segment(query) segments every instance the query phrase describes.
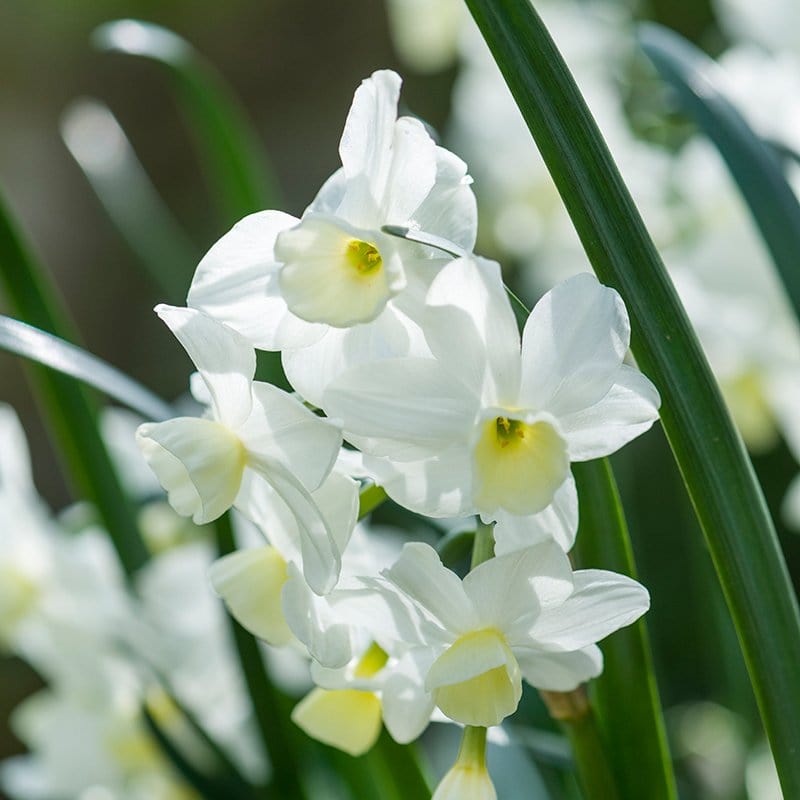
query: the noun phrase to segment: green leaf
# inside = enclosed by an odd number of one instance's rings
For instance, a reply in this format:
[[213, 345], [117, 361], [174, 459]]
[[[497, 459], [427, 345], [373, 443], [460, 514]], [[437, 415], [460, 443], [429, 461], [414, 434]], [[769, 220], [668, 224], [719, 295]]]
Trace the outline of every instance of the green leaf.
[[[99, 431], [95, 398], [75, 379], [46, 368], [36, 368], [33, 374], [38, 393], [46, 408], [48, 421], [68, 471], [76, 495], [94, 504], [117, 552], [124, 570], [129, 576], [148, 559], [148, 553], [136, 523], [134, 509], [122, 489]], [[46, 274], [26, 248], [0, 197], [0, 283], [10, 304], [18, 315], [33, 326], [69, 338], [72, 332]]]
[[662, 393], [661, 420], [700, 522], [738, 634], [785, 794], [800, 797], [800, 761], [795, 750], [800, 739], [800, 715], [786, 711], [800, 707], [800, 614], [773, 525], [747, 455], [725, 407], [718, 388], [670, 280], [591, 115], [558, 50], [528, 0], [466, 0], [507, 81], [560, 192], [599, 279], [619, 290], [631, 314], [634, 352], [643, 371], [652, 378]]
[[162, 421], [175, 415], [170, 406], [144, 387], [111, 365], [86, 351], [60, 338], [19, 321], [0, 314], [0, 348], [30, 360], [87, 384], [130, 408], [149, 420]]
[[[650, 800], [675, 800], [677, 793], [645, 623], [642, 619], [607, 638], [601, 645], [605, 662], [604, 671], [589, 687], [606, 740], [622, 798], [630, 800], [646, 797]], [[611, 570], [636, 578], [636, 569], [628, 531], [614, 476], [607, 460], [573, 464], [579, 499], [580, 524], [575, 546], [572, 553], [576, 568], [599, 568]]]
[[388, 498], [388, 496], [382, 487], [375, 485], [371, 485], [360, 491], [358, 517], [359, 521], [369, 514], [376, 508], [383, 504]]
[[722, 68], [700, 50], [677, 34], [659, 25], [647, 24], [639, 27], [639, 42], [662, 76], [674, 88], [682, 107], [714, 144], [725, 162], [751, 212], [785, 285], [796, 314], [800, 317], [800, 204], [785, 177], [780, 156], [775, 149], [756, 134], [722, 89]]
[[177, 303], [184, 301], [191, 276], [200, 254], [159, 194], [137, 157], [125, 133], [109, 109], [99, 101], [83, 99], [72, 104], [61, 118], [61, 135], [67, 147], [84, 174], [110, 219], [168, 302]]
[[202, 166], [207, 170], [211, 192], [219, 202], [225, 224], [231, 225], [247, 214], [277, 205], [278, 190], [257, 136], [238, 101], [215, 68], [184, 39], [172, 32], [155, 24], [131, 19], [124, 19], [100, 25], [92, 35], [93, 43], [101, 50], [118, 52], [150, 59], [168, 69], [174, 89], [191, 131], [195, 135]]

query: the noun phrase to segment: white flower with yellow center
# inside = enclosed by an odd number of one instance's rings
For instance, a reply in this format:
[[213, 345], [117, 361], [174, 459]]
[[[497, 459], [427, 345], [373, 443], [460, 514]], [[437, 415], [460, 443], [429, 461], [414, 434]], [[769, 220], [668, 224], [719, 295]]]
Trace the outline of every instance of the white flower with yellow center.
[[325, 184], [300, 220], [278, 211], [266, 211], [248, 216], [217, 242], [199, 264], [186, 302], [192, 307], [203, 310], [241, 333], [257, 348], [282, 351], [286, 373], [298, 393], [318, 406], [326, 384], [346, 366], [380, 357], [404, 355], [426, 346], [414, 318], [421, 312], [425, 291], [436, 271], [446, 260], [429, 248], [385, 235], [381, 228], [390, 223], [442, 236], [469, 252], [474, 245], [477, 225], [475, 201], [463, 161], [435, 144], [419, 120], [396, 116], [401, 80], [393, 71], [377, 71], [357, 89], [340, 144], [342, 167]]
[[196, 366], [210, 397], [208, 417], [179, 417], [164, 422], [143, 424], [137, 431], [137, 443], [167, 493], [170, 503], [179, 514], [191, 517], [197, 525], [212, 521], [234, 506], [248, 516], [267, 492], [278, 498], [292, 511], [298, 526], [306, 578], [317, 593], [328, 591], [335, 583], [340, 567], [340, 554], [329, 528], [309, 493], [317, 489], [329, 473], [341, 446], [341, 432], [334, 423], [317, 417], [293, 397], [269, 384], [253, 381], [256, 363], [254, 349], [236, 332], [199, 311], [161, 305], [156, 310], [181, 343]]
[[[503, 532], [541, 514], [576, 516], [570, 463], [608, 455], [653, 425], [660, 400], [652, 383], [637, 370], [624, 364], [631, 330], [621, 297], [589, 275], [577, 275], [546, 294], [530, 314], [521, 339], [496, 263], [465, 257], [445, 266], [430, 286], [423, 329], [434, 358], [405, 358], [380, 361], [350, 369], [330, 386], [322, 402], [327, 412], [344, 420], [345, 436], [368, 456], [363, 462], [396, 502], [428, 516], [453, 516], [479, 512], [485, 520], [497, 520], [500, 551], [508, 550]], [[567, 548], [574, 531], [556, 538]], [[555, 514], [546, 509], [555, 501], [560, 510]]]
[[411, 608], [416, 615], [418, 641], [409, 643], [420, 663], [429, 663], [423, 684], [441, 711], [451, 719], [469, 726], [494, 726], [515, 712], [522, 693], [522, 678], [538, 689], [568, 692], [602, 671], [602, 655], [595, 642], [639, 618], [650, 606], [646, 589], [630, 578], [601, 570], [572, 571], [565, 553], [553, 542], [545, 543], [494, 558], [476, 567], [463, 580], [443, 566], [433, 548], [421, 543], [407, 544], [396, 564], [384, 573], [387, 602], [394, 600], [397, 617], [404, 621]]

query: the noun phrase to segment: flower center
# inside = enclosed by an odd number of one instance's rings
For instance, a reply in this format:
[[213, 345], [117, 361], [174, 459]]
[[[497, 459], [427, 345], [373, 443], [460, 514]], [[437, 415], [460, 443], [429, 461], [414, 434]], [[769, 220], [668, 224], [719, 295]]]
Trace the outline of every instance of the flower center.
[[474, 494], [477, 507], [483, 512], [492, 513], [501, 508], [515, 514], [523, 515], [537, 513], [551, 503], [556, 490], [568, 476], [569, 462], [565, 442], [551, 423], [542, 419], [530, 423], [504, 414], [489, 419], [481, 424], [480, 435], [473, 452], [475, 463]]
[[520, 668], [503, 634], [493, 627], [463, 634], [433, 663], [426, 680], [426, 688], [433, 690], [435, 702], [447, 717], [467, 725], [488, 726], [496, 725], [516, 710], [522, 693]]
[[365, 241], [354, 239], [350, 239], [347, 244], [345, 256], [348, 263], [359, 274], [365, 276], [373, 274], [381, 269], [382, 265], [382, 258], [378, 249], [372, 244]]

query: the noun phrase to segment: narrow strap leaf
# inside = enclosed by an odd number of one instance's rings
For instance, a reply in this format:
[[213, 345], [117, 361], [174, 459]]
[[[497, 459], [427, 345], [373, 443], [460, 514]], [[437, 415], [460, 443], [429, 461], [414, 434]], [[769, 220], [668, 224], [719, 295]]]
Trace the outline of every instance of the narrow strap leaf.
[[800, 740], [800, 715], [786, 712], [800, 706], [800, 613], [771, 519], [752, 468], [707, 363], [670, 280], [591, 115], [562, 58], [529, 0], [466, 0], [507, 81], [560, 192], [599, 279], [619, 290], [631, 314], [634, 352], [643, 371], [655, 382], [662, 394], [661, 420], [704, 532], [738, 634], [785, 794], [800, 797], [800, 762], [795, 751]]
[[[99, 431], [96, 405], [93, 397], [75, 379], [51, 370], [37, 368], [35, 373], [36, 387], [47, 411], [47, 417], [77, 495], [94, 504], [117, 552], [124, 570], [129, 576], [147, 561], [148, 553], [137, 525], [133, 507], [123, 491]], [[49, 283], [46, 273], [27, 250], [0, 197], [0, 284], [16, 314], [32, 325], [62, 336], [69, 336], [70, 327]]]
[[83, 382], [132, 409], [148, 420], [163, 421], [175, 415], [170, 406], [144, 387], [113, 366], [84, 350], [58, 337], [15, 319], [0, 315], [0, 348], [55, 370], [62, 374]]
[[[637, 800], [645, 796], [651, 800], [676, 800], [677, 792], [645, 622], [641, 620], [614, 633], [601, 644], [605, 662], [604, 671], [591, 685], [591, 693], [606, 740], [612, 743], [609, 749], [622, 800]], [[610, 464], [604, 460], [573, 464], [579, 499], [580, 527], [572, 554], [577, 567], [608, 569], [636, 578], [636, 567], [624, 513]]]
[[101, 25], [93, 33], [92, 40], [99, 49], [148, 58], [160, 64], [168, 70], [182, 109], [196, 138], [201, 164], [209, 172], [210, 188], [220, 204], [225, 224], [230, 225], [249, 213], [276, 206], [279, 198], [277, 184], [264, 156], [257, 136], [237, 99], [214, 67], [185, 40], [173, 32], [152, 23], [129, 19], [123, 19]]
[[192, 272], [201, 255], [159, 194], [136, 155], [130, 142], [111, 111], [99, 101], [84, 99], [72, 104], [61, 118], [61, 133], [63, 140], [97, 196], [105, 212], [166, 300], [173, 303], [183, 303]]
[[[725, 94], [721, 82], [722, 68], [701, 51], [676, 33], [655, 24], [647, 24], [639, 27], [639, 42], [662, 76], [674, 88], [681, 105], [714, 144], [725, 162], [751, 212], [784, 283], [796, 314], [800, 319], [800, 204], [785, 177], [780, 156], [775, 147], [760, 138]], [[789, 148], [782, 148], [783, 155], [795, 156]]]

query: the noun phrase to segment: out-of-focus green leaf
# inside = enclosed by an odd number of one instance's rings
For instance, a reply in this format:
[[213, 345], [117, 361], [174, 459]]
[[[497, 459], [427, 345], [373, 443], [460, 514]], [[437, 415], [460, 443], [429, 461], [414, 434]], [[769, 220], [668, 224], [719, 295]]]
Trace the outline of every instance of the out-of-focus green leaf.
[[63, 115], [61, 122], [61, 135], [67, 147], [86, 177], [112, 222], [135, 254], [167, 301], [178, 304], [184, 301], [191, 276], [200, 254], [161, 197], [138, 159], [126, 135], [109, 109], [99, 101], [83, 99], [72, 104]]
[[646, 24], [639, 27], [640, 44], [662, 76], [674, 89], [683, 108], [714, 144], [725, 162], [750, 210], [785, 285], [796, 314], [800, 317], [800, 204], [785, 178], [780, 157], [773, 147], [758, 136], [726, 95], [720, 79], [722, 68], [692, 44], [667, 28], [654, 24]]
[[[645, 796], [651, 800], [675, 800], [677, 793], [645, 623], [641, 620], [614, 633], [601, 644], [605, 663], [603, 672], [589, 687], [598, 714], [623, 800], [637, 800]], [[572, 465], [580, 502], [580, 527], [572, 554], [577, 568], [599, 568], [611, 570], [636, 578], [636, 568], [624, 514], [611, 467], [607, 460]]]
[[147, 419], [161, 421], [174, 416], [170, 406], [141, 385], [109, 364], [84, 350], [53, 335], [14, 319], [0, 315], [0, 348], [29, 359], [89, 385], [137, 412]]
[[220, 777], [207, 775], [189, 760], [181, 751], [163, 729], [148, 708], [144, 706], [142, 710], [143, 719], [147, 728], [163, 754], [179, 775], [183, 778], [187, 785], [196, 790], [202, 798], [209, 800], [254, 800], [258, 795], [248, 786], [229, 776]]
[[800, 735], [800, 715], [786, 712], [800, 706], [800, 617], [797, 602], [764, 499], [739, 436], [730, 419], [716, 383], [669, 278], [592, 117], [561, 56], [529, 0], [465, 0], [504, 75], [559, 190], [599, 279], [620, 291], [631, 316], [634, 352], [643, 371], [652, 378], [662, 393], [662, 423], [701, 524], [737, 631], [786, 796], [800, 798], [800, 759], [796, 756]]
[[[95, 398], [73, 378], [49, 369], [36, 367], [34, 374], [36, 387], [46, 409], [48, 420], [78, 497], [93, 502], [117, 551], [124, 570], [129, 576], [148, 559], [148, 553], [136, 523], [134, 509], [122, 489], [99, 431]], [[71, 328], [44, 271], [25, 246], [4, 204], [0, 198], [0, 284], [10, 304], [21, 318], [33, 326], [60, 336], [70, 337]]]
[[128, 19], [101, 24], [93, 33], [93, 42], [101, 50], [118, 52], [150, 59], [164, 66], [168, 71], [181, 107], [196, 138], [201, 164], [208, 173], [210, 190], [219, 203], [225, 225], [230, 225], [249, 213], [277, 206], [279, 201], [277, 184], [267, 163], [263, 149], [240, 104], [215, 68], [184, 39], [173, 32], [152, 23]]

